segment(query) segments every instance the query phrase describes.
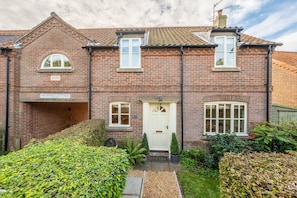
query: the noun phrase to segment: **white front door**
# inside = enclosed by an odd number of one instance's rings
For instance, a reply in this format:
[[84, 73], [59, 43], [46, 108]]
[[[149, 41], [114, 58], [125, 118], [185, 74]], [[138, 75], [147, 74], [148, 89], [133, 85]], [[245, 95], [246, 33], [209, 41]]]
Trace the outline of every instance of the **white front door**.
[[169, 147], [169, 104], [161, 104], [163, 105], [155, 104], [150, 104], [150, 109], [149, 107], [150, 112], [149, 117], [149, 129], [148, 140], [150, 148], [150, 150], [157, 150], [168, 151]]

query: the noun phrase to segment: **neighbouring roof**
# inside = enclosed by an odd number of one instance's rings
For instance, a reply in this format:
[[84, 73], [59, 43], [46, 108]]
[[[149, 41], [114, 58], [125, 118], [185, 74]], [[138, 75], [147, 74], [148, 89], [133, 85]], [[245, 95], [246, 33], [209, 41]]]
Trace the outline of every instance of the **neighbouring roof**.
[[293, 69], [297, 69], [297, 52], [291, 52], [279, 51], [275, 51], [272, 56], [273, 60], [273, 63], [275, 63], [275, 65], [279, 66]]
[[14, 42], [27, 32], [29, 31], [26, 30], [0, 30], [0, 46], [3, 47], [7, 47], [13, 45]]
[[[51, 16], [43, 22], [38, 25], [31, 30], [11, 31], [0, 31], [0, 45], [1, 47], [10, 45], [17, 41], [21, 41], [25, 39], [35, 32], [34, 31], [44, 24], [53, 19], [60, 22], [63, 26], [71, 30], [72, 29], [83, 37], [96, 43], [96, 46], [103, 47], [111, 47], [116, 46], [117, 42], [117, 36], [116, 32], [121, 31], [131, 31], [129, 32], [138, 31], [145, 31], [147, 38], [147, 42], [144, 47], [164, 47], [187, 46], [205, 47], [214, 46], [214, 44], [210, 42], [210, 39], [204, 38], [212, 31], [218, 32], [219, 31], [225, 32], [228, 31], [235, 32], [236, 29], [242, 30], [242, 28], [232, 27], [219, 28], [215, 28], [212, 26], [204, 26], [182, 27], [161, 27], [127, 28], [105, 28], [83, 29], [76, 29], [69, 25], [54, 13], [51, 13]], [[241, 34], [241, 41], [246, 45], [281, 45], [278, 43], [268, 41], [244, 34]]]

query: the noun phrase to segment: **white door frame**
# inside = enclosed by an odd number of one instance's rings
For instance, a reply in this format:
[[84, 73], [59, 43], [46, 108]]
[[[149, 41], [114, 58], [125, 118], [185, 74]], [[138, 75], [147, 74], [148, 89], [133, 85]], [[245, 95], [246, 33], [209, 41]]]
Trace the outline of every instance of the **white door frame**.
[[[162, 102], [164, 104], [169, 104], [169, 114], [168, 137], [168, 141], [169, 143], [171, 140], [171, 135], [172, 133], [176, 133], [176, 129], [177, 107], [176, 108], [178, 100], [167, 99], [163, 99]], [[143, 99], [141, 100], [143, 103], [143, 133], [147, 133], [147, 135], [149, 135], [148, 133], [150, 129], [149, 123], [150, 111], [150, 105], [153, 104], [157, 104], [160, 102], [156, 99]], [[170, 151], [170, 144], [168, 143], [168, 147], [167, 150]]]

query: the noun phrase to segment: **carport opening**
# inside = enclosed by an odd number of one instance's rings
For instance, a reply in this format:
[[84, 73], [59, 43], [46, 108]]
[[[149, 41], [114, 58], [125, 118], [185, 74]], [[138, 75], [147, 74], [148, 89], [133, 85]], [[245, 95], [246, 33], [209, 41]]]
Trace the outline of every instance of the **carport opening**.
[[42, 102], [33, 102], [31, 103], [25, 103], [25, 134], [24, 132], [25, 137], [22, 138], [22, 144], [26, 144], [33, 138], [39, 139], [47, 137], [49, 135], [54, 134], [62, 130], [80, 122], [88, 119], [88, 103], [64, 103]]

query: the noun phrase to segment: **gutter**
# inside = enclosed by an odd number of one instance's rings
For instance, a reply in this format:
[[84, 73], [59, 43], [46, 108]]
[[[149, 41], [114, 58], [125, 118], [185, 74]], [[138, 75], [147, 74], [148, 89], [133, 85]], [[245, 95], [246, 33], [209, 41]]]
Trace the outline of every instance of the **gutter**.
[[93, 52], [92, 48], [88, 48], [89, 55], [88, 66], [88, 118], [91, 119], [92, 119], [92, 52]]
[[184, 55], [183, 46], [180, 46], [181, 62], [181, 150], [185, 149], [184, 148]]
[[269, 113], [270, 107], [269, 109], [270, 105], [270, 73], [271, 61], [271, 57], [272, 45], [268, 45], [267, 56], [267, 67], [266, 82], [267, 80], [266, 85], [266, 121], [269, 122], [270, 120], [270, 111]]
[[0, 48], [0, 54], [5, 56], [6, 58], [6, 102], [5, 119], [5, 132], [4, 147], [4, 151], [8, 151], [8, 145], [9, 127], [9, 78], [10, 58], [6, 52], [12, 50], [8, 48]]

